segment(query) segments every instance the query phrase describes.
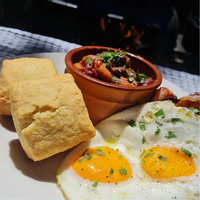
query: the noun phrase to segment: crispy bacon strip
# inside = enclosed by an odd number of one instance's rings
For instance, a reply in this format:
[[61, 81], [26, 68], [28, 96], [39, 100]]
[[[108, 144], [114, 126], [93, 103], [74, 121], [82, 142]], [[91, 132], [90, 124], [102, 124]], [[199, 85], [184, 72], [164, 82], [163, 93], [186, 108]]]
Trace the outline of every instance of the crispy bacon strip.
[[195, 92], [195, 93], [188, 96], [179, 98], [179, 101], [174, 105], [181, 107], [185, 107], [190, 108], [188, 107], [193, 107], [199, 110], [200, 110], [200, 93]]
[[195, 93], [188, 96], [182, 97], [178, 99], [177, 99], [175, 94], [167, 88], [166, 87], [162, 87], [158, 89], [154, 92], [154, 93], [151, 99], [151, 101], [156, 101], [169, 100], [173, 101], [173, 102], [176, 106], [190, 108], [190, 107], [194, 107], [196, 109], [200, 110], [200, 93], [195, 92]]
[[166, 98], [170, 99], [168, 98], [176, 98], [176, 95], [171, 91], [167, 88], [165, 87], [161, 87], [155, 91], [151, 99], [153, 101], [161, 101], [166, 99]]

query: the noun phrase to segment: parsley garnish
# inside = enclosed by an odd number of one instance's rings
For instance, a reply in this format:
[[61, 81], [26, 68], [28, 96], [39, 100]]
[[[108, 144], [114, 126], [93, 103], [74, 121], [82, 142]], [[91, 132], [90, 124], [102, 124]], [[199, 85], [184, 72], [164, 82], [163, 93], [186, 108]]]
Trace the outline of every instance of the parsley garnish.
[[159, 153], [158, 158], [162, 161], [166, 161], [167, 159], [168, 158], [164, 157], [160, 154]]
[[85, 63], [89, 62], [90, 58], [88, 57], [86, 57]]
[[180, 121], [178, 122], [182, 122], [184, 121], [180, 118], [172, 118], [171, 121], [173, 122]]
[[78, 160], [80, 162], [84, 161], [83, 160], [82, 161], [83, 157], [82, 155]]
[[155, 117], [164, 116], [165, 114], [163, 110], [161, 109], [153, 115], [155, 115]]
[[129, 82], [132, 82], [136, 80], [132, 77], [130, 77], [128, 78]]
[[120, 58], [119, 56], [121, 56], [119, 55], [123, 53], [121, 52], [116, 52], [118, 51], [111, 52], [113, 51], [106, 51], [108, 52], [101, 53], [100, 56], [102, 60], [102, 61], [106, 63], [110, 61], [115, 62], [119, 62]]
[[92, 56], [92, 60], [94, 60], [98, 58], [97, 56], [93, 57]]
[[159, 134], [161, 130], [160, 130], [158, 126], [157, 129], [155, 133], [155, 135], [158, 135]]
[[132, 127], [136, 127], [136, 122], [135, 121], [131, 119], [129, 122], [126, 122]]
[[168, 139], [174, 138], [177, 136], [175, 135], [170, 131], [169, 130], [168, 134], [169, 135], [164, 137]]
[[143, 157], [145, 158], [154, 154], [155, 153], [148, 153]]
[[146, 141], [145, 137], [143, 136], [142, 140], [142, 144], [144, 144]]
[[82, 161], [83, 157], [88, 150], [87, 148], [81, 155], [79, 159], [77, 160], [80, 162], [84, 161], [83, 160]]
[[114, 172], [114, 171], [111, 167], [110, 172], [109, 174], [113, 174]]
[[88, 161], [89, 160], [93, 157], [89, 154], [86, 154], [85, 157]]
[[139, 70], [137, 70], [136, 75], [138, 82], [143, 83], [144, 83], [145, 79], [149, 78], [148, 77], [148, 76], [142, 73], [139, 73]]
[[140, 130], [142, 131], [146, 130], [145, 123], [143, 122], [139, 122]]
[[114, 81], [118, 81], [120, 79], [116, 78], [118, 77], [112, 76], [112, 78]]
[[191, 107], [187, 108], [196, 114], [200, 112], [199, 110], [193, 107]]
[[160, 126], [164, 125], [160, 123], [156, 120], [155, 123], [156, 123]]
[[117, 157], [121, 158], [124, 156], [120, 155]]
[[142, 157], [145, 152], [145, 150], [143, 150], [142, 155], [141, 153], [140, 158]]
[[107, 155], [100, 149], [98, 149], [94, 152], [97, 154], [102, 156]]
[[99, 182], [100, 181], [96, 181], [91, 185], [96, 188]]
[[127, 170], [124, 168], [120, 169], [119, 170], [120, 174], [122, 175], [124, 175], [122, 174], [127, 175]]
[[192, 156], [192, 154], [189, 150], [182, 148], [181, 149], [182, 151], [190, 157]]

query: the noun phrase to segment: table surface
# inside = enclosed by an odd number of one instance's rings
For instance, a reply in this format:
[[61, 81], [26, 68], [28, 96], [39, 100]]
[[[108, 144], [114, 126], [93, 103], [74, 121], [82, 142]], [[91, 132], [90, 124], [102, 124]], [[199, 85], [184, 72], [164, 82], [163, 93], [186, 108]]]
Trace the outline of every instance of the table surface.
[[[40, 35], [12, 28], [9, 28], [0, 26], [0, 62], [5, 59], [11, 59], [21, 55], [37, 53], [58, 52], [66, 53], [71, 50], [75, 48], [80, 47], [81, 45], [73, 43], [50, 37]], [[194, 92], [200, 92], [200, 76], [191, 74], [186, 72], [176, 70], [161, 66], [157, 65], [162, 74], [163, 78], [173, 83], [182, 89], [192, 95]]]

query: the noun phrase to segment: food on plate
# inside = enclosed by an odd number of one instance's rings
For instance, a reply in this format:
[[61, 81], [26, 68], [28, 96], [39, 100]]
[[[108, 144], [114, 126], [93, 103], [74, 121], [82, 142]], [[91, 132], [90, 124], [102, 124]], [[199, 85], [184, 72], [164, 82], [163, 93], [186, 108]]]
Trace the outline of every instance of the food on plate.
[[195, 92], [195, 93], [188, 96], [179, 98], [179, 100], [176, 104], [176, 106], [187, 107], [187, 108], [194, 107], [194, 108], [199, 110], [200, 108], [200, 93]]
[[[154, 92], [154, 93], [150, 101], [172, 100], [171, 101], [175, 103], [176, 106], [184, 107], [189, 108], [193, 108], [199, 110], [200, 110], [200, 93], [196, 92], [193, 94], [183, 97], [182, 97], [178, 99], [176, 95], [171, 91], [167, 88], [166, 87], [162, 87], [158, 89]], [[195, 111], [198, 113], [200, 112]]]
[[106, 119], [96, 126], [96, 136], [92, 139], [79, 145], [70, 152], [64, 160], [58, 170], [57, 177], [58, 184], [67, 199], [150, 199], [195, 199], [199, 198], [199, 186], [200, 182], [199, 171], [199, 148], [200, 144], [199, 137], [199, 127], [200, 117], [190, 110], [182, 107], [177, 107], [170, 101], [156, 101], [129, 108]]
[[10, 86], [14, 83], [20, 81], [22, 81], [32, 79], [38, 79], [52, 76], [57, 75], [57, 71], [53, 62], [49, 59], [29, 58], [16, 58], [18, 59], [8, 60], [4, 60], [2, 63], [1, 75], [0, 80], [0, 114], [9, 116], [11, 115], [10, 104]]
[[87, 55], [82, 58], [82, 60], [77, 63], [74, 64], [75, 67], [82, 72], [90, 76], [106, 82], [118, 85], [124, 85], [134, 87], [141, 86], [145, 86], [150, 84], [154, 82], [153, 78], [149, 77], [145, 74], [139, 72], [139, 70], [138, 69], [135, 73], [134, 68], [134, 66], [131, 66], [130, 58], [128, 57], [127, 52], [126, 52], [119, 49], [115, 51], [110, 51], [110, 50], [102, 52], [102, 53], [94, 55]]
[[91, 122], [81, 93], [74, 81], [72, 75], [68, 74], [64, 74], [62, 75], [57, 75], [52, 77], [35, 80], [30, 80], [18, 82], [12, 85], [10, 90], [11, 102], [11, 110], [14, 123], [20, 142], [28, 157], [36, 161], [44, 159], [73, 147], [83, 141], [91, 139], [95, 134], [95, 129]]
[[165, 99], [169, 100], [169, 99], [173, 101], [174, 103], [174, 101], [177, 102], [177, 98], [176, 96], [172, 91], [165, 87], [160, 87], [159, 89], [155, 90], [155, 91], [152, 96], [151, 101], [156, 101], [167, 100]]

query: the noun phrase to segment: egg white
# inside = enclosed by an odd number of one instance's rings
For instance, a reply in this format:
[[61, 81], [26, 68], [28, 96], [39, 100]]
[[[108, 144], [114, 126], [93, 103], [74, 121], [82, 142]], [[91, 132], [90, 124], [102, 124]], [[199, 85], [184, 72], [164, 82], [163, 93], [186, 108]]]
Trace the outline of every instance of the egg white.
[[[165, 101], [163, 102], [154, 102], [142, 105], [136, 106], [116, 114], [111, 117], [106, 119], [96, 126], [96, 136], [91, 140], [83, 143], [74, 148], [62, 163], [58, 171], [57, 178], [59, 186], [68, 199], [159, 199], [199, 199], [199, 188], [200, 184], [199, 173], [199, 154], [200, 150], [199, 135], [199, 117], [186, 108], [175, 107], [171, 102]], [[89, 147], [95, 147], [97, 146], [107, 146], [118, 150], [126, 157], [130, 164], [132, 169], [132, 175], [127, 181], [116, 183], [99, 183], [96, 188], [92, 187], [93, 182], [82, 178], [77, 174], [69, 164], [71, 159], [78, 153]], [[173, 146], [179, 148], [183, 147], [193, 153], [193, 157], [196, 167], [196, 172], [192, 175], [188, 177], [181, 177], [163, 180], [153, 179], [141, 168], [140, 161], [141, 163], [140, 157], [144, 149], [147, 149], [157, 145], [164, 146]], [[165, 114], [165, 118], [159, 117], [155, 118], [154, 114], [162, 108]], [[164, 136], [168, 135], [169, 130], [176, 135], [176, 138], [168, 139]], [[155, 135], [158, 126], [154, 121], [158, 121], [162, 124], [160, 133]], [[145, 122], [146, 130], [140, 131], [139, 122]], [[131, 120], [136, 121], [136, 127], [132, 127], [127, 123]], [[184, 122], [172, 122], [171, 118], [181, 118]], [[141, 143], [144, 136], [145, 138], [145, 143]]]

